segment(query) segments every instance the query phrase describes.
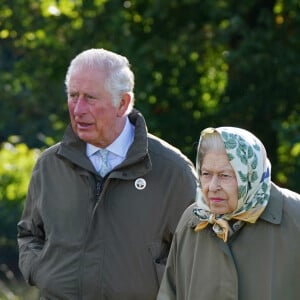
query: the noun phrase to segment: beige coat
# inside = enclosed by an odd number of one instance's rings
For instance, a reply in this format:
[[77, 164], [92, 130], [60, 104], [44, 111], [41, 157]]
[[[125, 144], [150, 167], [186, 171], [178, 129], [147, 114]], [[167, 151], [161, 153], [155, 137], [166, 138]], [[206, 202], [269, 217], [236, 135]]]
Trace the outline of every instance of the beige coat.
[[263, 300], [300, 300], [300, 195], [272, 184], [270, 202], [260, 219], [254, 224], [247, 224], [230, 239], [226, 244], [212, 232], [211, 226], [198, 233], [193, 232], [193, 228], [197, 223], [197, 218], [193, 217], [192, 210], [195, 204], [189, 207], [183, 215], [176, 231], [159, 294], [157, 300]]

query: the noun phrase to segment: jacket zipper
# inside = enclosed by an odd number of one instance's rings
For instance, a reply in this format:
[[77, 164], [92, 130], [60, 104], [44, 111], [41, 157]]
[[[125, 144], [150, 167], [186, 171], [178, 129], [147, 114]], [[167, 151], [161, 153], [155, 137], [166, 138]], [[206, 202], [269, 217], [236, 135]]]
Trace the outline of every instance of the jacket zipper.
[[86, 236], [86, 240], [83, 245], [80, 261], [79, 274], [79, 279], [78, 277], [79, 282], [78, 299], [83, 299], [83, 264], [84, 260], [83, 260], [85, 253], [85, 249], [92, 222], [96, 210], [97, 204], [98, 204], [100, 200], [100, 196], [103, 189], [103, 185], [105, 181], [106, 180], [100, 180], [102, 181], [97, 180], [96, 183], [95, 200], [95, 204], [93, 209], [92, 214], [88, 227], [87, 235]]

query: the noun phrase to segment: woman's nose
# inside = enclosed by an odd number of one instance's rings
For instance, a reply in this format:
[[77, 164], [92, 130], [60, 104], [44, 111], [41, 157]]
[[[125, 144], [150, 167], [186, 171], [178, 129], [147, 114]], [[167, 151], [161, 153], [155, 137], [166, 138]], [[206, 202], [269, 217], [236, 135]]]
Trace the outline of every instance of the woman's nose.
[[215, 191], [220, 189], [221, 188], [220, 183], [219, 177], [216, 175], [214, 175], [214, 177], [213, 175], [209, 184], [209, 188], [211, 191]]

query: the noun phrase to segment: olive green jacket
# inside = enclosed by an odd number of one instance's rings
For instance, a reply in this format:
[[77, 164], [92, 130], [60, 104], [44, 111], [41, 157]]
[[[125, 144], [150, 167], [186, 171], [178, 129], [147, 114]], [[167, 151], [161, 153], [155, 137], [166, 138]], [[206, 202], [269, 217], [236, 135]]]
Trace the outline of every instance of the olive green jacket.
[[156, 297], [172, 238], [179, 219], [185, 208], [194, 201], [197, 181], [194, 168], [190, 161], [172, 146], [148, 133], [144, 119], [140, 113], [135, 111], [128, 116], [135, 127], [135, 138], [124, 162], [111, 171], [104, 182], [97, 174], [85, 153], [86, 145], [68, 128], [62, 142], [46, 150], [39, 159], [33, 171], [24, 210], [18, 226], [19, 266], [28, 283], [36, 286], [40, 289], [42, 299], [99, 300], [103, 299], [116, 300], [154, 300]]
[[167, 264], [157, 300], [281, 300], [300, 300], [300, 294], [300, 195], [272, 184], [270, 201], [264, 212], [255, 224], [246, 224], [225, 243], [212, 230], [211, 225], [196, 234], [193, 229], [198, 222], [192, 211], [194, 204], [187, 209], [183, 215], [175, 234]]

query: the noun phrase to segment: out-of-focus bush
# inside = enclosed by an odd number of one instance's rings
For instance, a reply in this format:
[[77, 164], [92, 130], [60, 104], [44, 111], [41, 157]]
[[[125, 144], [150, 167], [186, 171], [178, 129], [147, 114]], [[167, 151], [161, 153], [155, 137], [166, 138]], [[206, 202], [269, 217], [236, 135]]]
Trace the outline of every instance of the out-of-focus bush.
[[[40, 152], [38, 149], [29, 149], [24, 143], [18, 143], [16, 137], [10, 137], [8, 141], [2, 144], [0, 150], [0, 233], [0, 265], [4, 265], [12, 272], [14, 276], [18, 277], [19, 273], [17, 265], [18, 260], [17, 259], [17, 223], [21, 214], [33, 166]], [[5, 281], [9, 279], [0, 268], [0, 279]]]

